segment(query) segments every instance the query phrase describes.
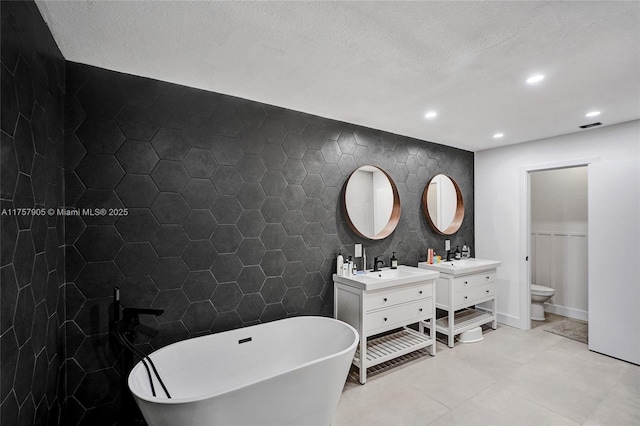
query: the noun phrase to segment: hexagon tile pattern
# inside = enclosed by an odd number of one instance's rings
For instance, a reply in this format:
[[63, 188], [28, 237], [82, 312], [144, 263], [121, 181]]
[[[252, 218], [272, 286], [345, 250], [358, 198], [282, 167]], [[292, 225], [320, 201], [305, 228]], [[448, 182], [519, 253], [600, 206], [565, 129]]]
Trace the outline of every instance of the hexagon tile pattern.
[[[1, 250], [0, 255], [1, 308], [0, 327], [0, 399], [1, 403], [0, 424], [10, 426], [21, 424], [58, 424], [64, 393], [62, 365], [66, 357], [64, 351], [64, 271], [65, 267], [63, 218], [55, 215], [15, 214], [12, 209], [20, 208], [37, 210], [63, 207], [63, 175], [65, 62], [35, 4], [31, 2], [1, 2], [1, 96], [0, 151], [0, 208], [4, 212], [0, 217]], [[93, 256], [109, 256], [99, 250]]]
[[[80, 200], [84, 206], [128, 209], [127, 217], [82, 218], [85, 224], [74, 238], [74, 258], [82, 257], [81, 270], [71, 285], [75, 310], [67, 306], [70, 324], [68, 342], [74, 341], [77, 386], [69, 390], [70, 411], [81, 423], [92, 410], [114, 404], [113, 393], [85, 395], [86, 380], [108, 380], [113, 376], [99, 372], [112, 368], [116, 360], [106, 356], [101, 345], [87, 345], [80, 342], [103, 336], [107, 329], [109, 299], [105, 282], [120, 285], [123, 304], [165, 309], [165, 313], [157, 319], [146, 319], [135, 341], [147, 352], [181, 339], [298, 315], [332, 315], [332, 276], [338, 251], [352, 255], [354, 243], [363, 243], [371, 257], [381, 255], [388, 258], [394, 250], [401, 263], [416, 265], [430, 247], [441, 247], [443, 239], [429, 229], [420, 209], [421, 191], [433, 175], [444, 171], [460, 183], [468, 207], [462, 229], [454, 238], [453, 245], [466, 241], [473, 246], [473, 153], [271, 106], [77, 64], [68, 63], [67, 104], [87, 113], [84, 121], [75, 123], [68, 138], [80, 142], [85, 158], [75, 159], [67, 173], [73, 186], [73, 200]], [[373, 163], [387, 171], [397, 183], [403, 210], [399, 226], [389, 239], [375, 242], [363, 240], [351, 233], [341, 214], [340, 194], [347, 177], [356, 167]], [[115, 421], [108, 409], [103, 411], [102, 424]], [[98, 312], [101, 320], [88, 321], [84, 316]], [[86, 279], [97, 271], [105, 271], [92, 282]]]

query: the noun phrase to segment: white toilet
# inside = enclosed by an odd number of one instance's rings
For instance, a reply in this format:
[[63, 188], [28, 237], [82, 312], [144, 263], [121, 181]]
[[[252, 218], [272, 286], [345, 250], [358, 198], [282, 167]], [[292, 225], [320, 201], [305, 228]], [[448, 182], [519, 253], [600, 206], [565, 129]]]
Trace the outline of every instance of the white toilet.
[[545, 319], [544, 306], [542, 305], [554, 295], [554, 289], [546, 286], [531, 284], [531, 320], [544, 321]]

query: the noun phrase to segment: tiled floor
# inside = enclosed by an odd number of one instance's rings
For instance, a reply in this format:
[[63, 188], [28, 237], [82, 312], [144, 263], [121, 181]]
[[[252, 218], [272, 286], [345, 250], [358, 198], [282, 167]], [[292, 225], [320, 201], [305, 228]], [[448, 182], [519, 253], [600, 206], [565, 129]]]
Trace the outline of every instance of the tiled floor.
[[[426, 355], [379, 373], [370, 374], [364, 387], [351, 377], [345, 386], [332, 426], [359, 425], [563, 425], [640, 425], [640, 367], [589, 351], [586, 345], [544, 331], [544, 323], [527, 332], [499, 324], [498, 330], [484, 331], [484, 341], [471, 344], [457, 344], [453, 350], [438, 341], [436, 357]], [[563, 318], [550, 314], [548, 322]]]

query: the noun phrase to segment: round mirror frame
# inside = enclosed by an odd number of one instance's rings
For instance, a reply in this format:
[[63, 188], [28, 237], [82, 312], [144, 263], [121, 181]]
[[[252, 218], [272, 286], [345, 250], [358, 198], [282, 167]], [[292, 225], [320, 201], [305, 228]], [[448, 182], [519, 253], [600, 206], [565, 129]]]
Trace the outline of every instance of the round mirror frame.
[[[422, 198], [422, 206], [424, 214], [433, 230], [442, 235], [451, 235], [457, 232], [461, 227], [464, 217], [464, 203], [461, 191], [456, 181], [449, 176], [441, 173], [436, 175], [429, 180], [423, 191]], [[453, 218], [450, 224], [444, 231], [439, 229], [433, 221], [429, 212], [427, 202], [427, 195], [430, 185], [434, 178], [439, 175], [442, 175], [450, 179], [456, 191], [456, 210]]]
[[[381, 240], [392, 234], [396, 228], [399, 222], [401, 214], [400, 199], [396, 184], [388, 173], [379, 167], [370, 165], [369, 165], [359, 167], [349, 174], [342, 190], [342, 207], [343, 213], [349, 227], [354, 233], [360, 237], [372, 240]], [[353, 174], [362, 167], [374, 167], [384, 174], [390, 183], [393, 195], [393, 205], [391, 214], [389, 220], [383, 229], [373, 236], [368, 236], [359, 231], [352, 221], [347, 210], [346, 195], [347, 186]]]

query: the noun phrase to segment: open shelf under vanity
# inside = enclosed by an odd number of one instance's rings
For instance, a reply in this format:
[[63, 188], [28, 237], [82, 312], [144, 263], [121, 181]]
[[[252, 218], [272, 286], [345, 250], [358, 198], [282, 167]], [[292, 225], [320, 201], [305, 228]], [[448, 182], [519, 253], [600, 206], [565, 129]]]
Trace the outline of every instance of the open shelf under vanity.
[[[490, 312], [483, 310], [471, 308], [467, 308], [454, 313], [454, 322], [453, 331], [456, 335], [466, 331], [491, 322], [495, 321], [495, 316]], [[447, 316], [436, 320], [436, 331], [448, 335], [449, 331], [449, 316]]]
[[[432, 345], [434, 341], [432, 337], [426, 334], [408, 328], [404, 328], [393, 333], [374, 337], [367, 340], [366, 360], [364, 364], [364, 368], [368, 368], [393, 359]], [[361, 365], [361, 359], [360, 350], [358, 347], [354, 359], [354, 364]]]

